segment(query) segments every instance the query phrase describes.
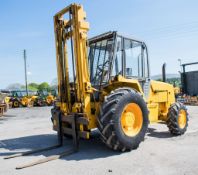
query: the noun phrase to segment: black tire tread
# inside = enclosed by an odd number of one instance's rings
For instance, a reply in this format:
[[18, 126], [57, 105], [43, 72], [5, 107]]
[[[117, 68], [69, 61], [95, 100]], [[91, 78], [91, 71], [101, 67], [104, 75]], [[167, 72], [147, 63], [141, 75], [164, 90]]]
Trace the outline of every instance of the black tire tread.
[[[168, 127], [171, 134], [176, 135], [181, 135], [185, 133], [187, 129], [188, 125], [188, 113], [186, 107], [182, 104], [178, 102], [177, 102], [173, 104], [172, 104], [169, 109], [168, 113], [168, 117], [166, 123], [167, 123], [167, 127]], [[179, 111], [180, 109], [184, 109], [186, 111], [187, 117], [187, 121], [186, 125], [182, 130], [179, 126], [178, 123], [178, 119]]]
[[[118, 88], [110, 93], [105, 99], [100, 109], [100, 113], [98, 119], [98, 126], [101, 136], [101, 140], [110, 148], [117, 151], [122, 151], [122, 152], [126, 151], [131, 150], [131, 148], [127, 148], [126, 146], [121, 144], [117, 138], [117, 137], [114, 131], [113, 124], [114, 123], [113, 119], [113, 115], [112, 115], [115, 111], [118, 102], [122, 97], [122, 96], [128, 93], [138, 93], [134, 90], [129, 88]], [[132, 149], [136, 149], [139, 145], [139, 144], [135, 146]], [[145, 139], [142, 139], [138, 141], [140, 142], [144, 140]]]

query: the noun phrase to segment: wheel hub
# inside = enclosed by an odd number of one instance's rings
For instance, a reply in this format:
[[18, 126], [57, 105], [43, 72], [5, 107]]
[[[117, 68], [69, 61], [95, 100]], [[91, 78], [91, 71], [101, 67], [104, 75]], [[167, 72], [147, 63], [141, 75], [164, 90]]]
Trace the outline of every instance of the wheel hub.
[[143, 118], [141, 109], [140, 109], [139, 105], [138, 105], [134, 103], [128, 103], [130, 104], [126, 105], [122, 113], [121, 120], [121, 125], [124, 133], [128, 136], [133, 136], [137, 135], [140, 131], [142, 127], [143, 122]]
[[181, 129], [183, 129], [186, 125], [187, 120], [186, 117], [187, 117], [186, 112], [186, 111], [182, 109], [179, 111], [178, 124]]
[[18, 102], [16, 100], [14, 103], [15, 108], [17, 105], [18, 107]]

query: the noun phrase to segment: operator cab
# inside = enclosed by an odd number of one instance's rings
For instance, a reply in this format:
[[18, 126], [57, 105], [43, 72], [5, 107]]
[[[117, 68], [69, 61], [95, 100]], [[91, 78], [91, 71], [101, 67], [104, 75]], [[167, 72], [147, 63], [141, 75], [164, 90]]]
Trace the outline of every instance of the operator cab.
[[143, 90], [145, 85], [150, 79], [149, 63], [148, 54], [147, 48], [145, 43], [140, 41], [128, 38], [118, 34], [117, 32], [109, 32], [104, 34], [103, 34], [90, 39], [89, 42], [89, 55], [88, 57], [90, 69], [90, 80], [93, 86], [97, 87], [98, 86], [103, 86], [109, 82], [110, 80], [114, 80], [118, 75], [120, 75], [128, 79], [138, 79], [141, 85]]

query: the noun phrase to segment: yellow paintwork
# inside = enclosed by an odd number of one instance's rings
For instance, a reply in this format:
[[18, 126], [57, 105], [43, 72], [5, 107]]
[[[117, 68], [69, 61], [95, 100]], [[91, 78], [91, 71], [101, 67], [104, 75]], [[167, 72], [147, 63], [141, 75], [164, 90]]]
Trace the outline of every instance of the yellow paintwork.
[[182, 109], [179, 111], [178, 124], [181, 129], [185, 128], [185, 127], [187, 123], [187, 115], [185, 110], [183, 109]]
[[156, 122], [159, 120], [161, 120], [166, 121], [167, 117], [168, 110], [172, 103], [173, 104], [175, 102], [174, 89], [172, 85], [167, 83], [151, 80], [150, 87], [149, 95], [147, 99], [146, 98], [147, 106], [150, 112], [149, 114], [149, 118], [150, 122]]
[[39, 97], [35, 95], [34, 95], [32, 96], [31, 97], [32, 102], [33, 101]]
[[[56, 41], [56, 53], [58, 80], [58, 84], [60, 85], [64, 78], [62, 74], [64, 66], [65, 70], [65, 79], [67, 95], [66, 99], [60, 100], [62, 101], [60, 106], [61, 110], [64, 114], [75, 113], [86, 113], [86, 117], [88, 118], [89, 122], [89, 129], [96, 127], [96, 122], [95, 117], [91, 114], [91, 110], [90, 93], [93, 93], [93, 89], [92, 89], [90, 81], [88, 68], [87, 51], [87, 32], [89, 29], [89, 23], [85, 21], [86, 17], [86, 12], [84, 11], [82, 6], [76, 4], [72, 4], [61, 11], [54, 16], [55, 39]], [[67, 47], [67, 41], [72, 37], [73, 41], [75, 62], [76, 74], [76, 84], [77, 88], [76, 97], [76, 102], [71, 107], [70, 98], [70, 94], [69, 77]], [[64, 27], [68, 26], [72, 26], [72, 32], [65, 33], [61, 33]], [[65, 13], [68, 13], [69, 11], [72, 12], [72, 16], [71, 20], [67, 20], [63, 19]], [[62, 94], [61, 88], [62, 87], [58, 86], [59, 97], [64, 98], [65, 94]], [[64, 48], [64, 52], [60, 52], [59, 47]], [[64, 64], [59, 63], [64, 59]], [[61, 37], [63, 35], [66, 37]], [[68, 103], [65, 102], [68, 101]]]
[[177, 95], [181, 93], [181, 91], [179, 87], [174, 87], [174, 91], [175, 95]]
[[143, 123], [143, 117], [141, 109], [137, 104], [133, 103], [128, 103], [130, 104], [126, 105], [122, 113], [121, 118], [121, 125], [124, 133], [128, 136], [132, 137], [137, 135], [140, 131], [142, 127]]
[[10, 97], [7, 96], [7, 98], [6, 96], [4, 100], [7, 105], [9, 105], [10, 101]]
[[36, 95], [31, 95], [33, 96], [29, 97], [30, 99], [29, 106], [33, 107], [32, 106], [34, 105], [34, 101], [39, 97]]
[[31, 102], [31, 98], [27, 97], [22, 97], [20, 101], [22, 105], [26, 107], [29, 106], [30, 102]]
[[104, 88], [107, 93], [107, 94], [111, 92], [112, 90], [122, 87], [128, 87], [136, 90], [142, 94], [143, 96], [143, 91], [141, 86], [140, 85], [139, 81], [136, 79], [127, 79], [120, 75], [115, 79], [117, 80], [113, 80], [109, 82], [108, 86], [104, 87]]
[[53, 95], [49, 94], [46, 98], [46, 102], [49, 106], [50, 105], [55, 101], [55, 97]]

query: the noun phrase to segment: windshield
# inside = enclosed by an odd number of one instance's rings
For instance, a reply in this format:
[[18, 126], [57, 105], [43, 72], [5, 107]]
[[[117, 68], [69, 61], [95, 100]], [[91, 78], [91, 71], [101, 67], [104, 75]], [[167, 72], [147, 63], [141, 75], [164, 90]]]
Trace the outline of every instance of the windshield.
[[13, 91], [12, 94], [13, 97], [22, 97], [22, 95], [21, 91]]
[[39, 90], [41, 91], [37, 91], [37, 95], [42, 96], [48, 96], [48, 92], [45, 90]]
[[89, 55], [88, 60], [89, 58], [90, 74], [90, 80], [93, 85], [100, 85], [106, 83], [108, 80], [109, 74], [110, 60], [112, 59], [113, 45], [113, 39], [111, 38], [109, 39], [104, 39], [100, 41], [95, 42], [89, 45]]
[[27, 94], [27, 92], [25, 91], [21, 91], [21, 95], [24, 96], [28, 95]]

